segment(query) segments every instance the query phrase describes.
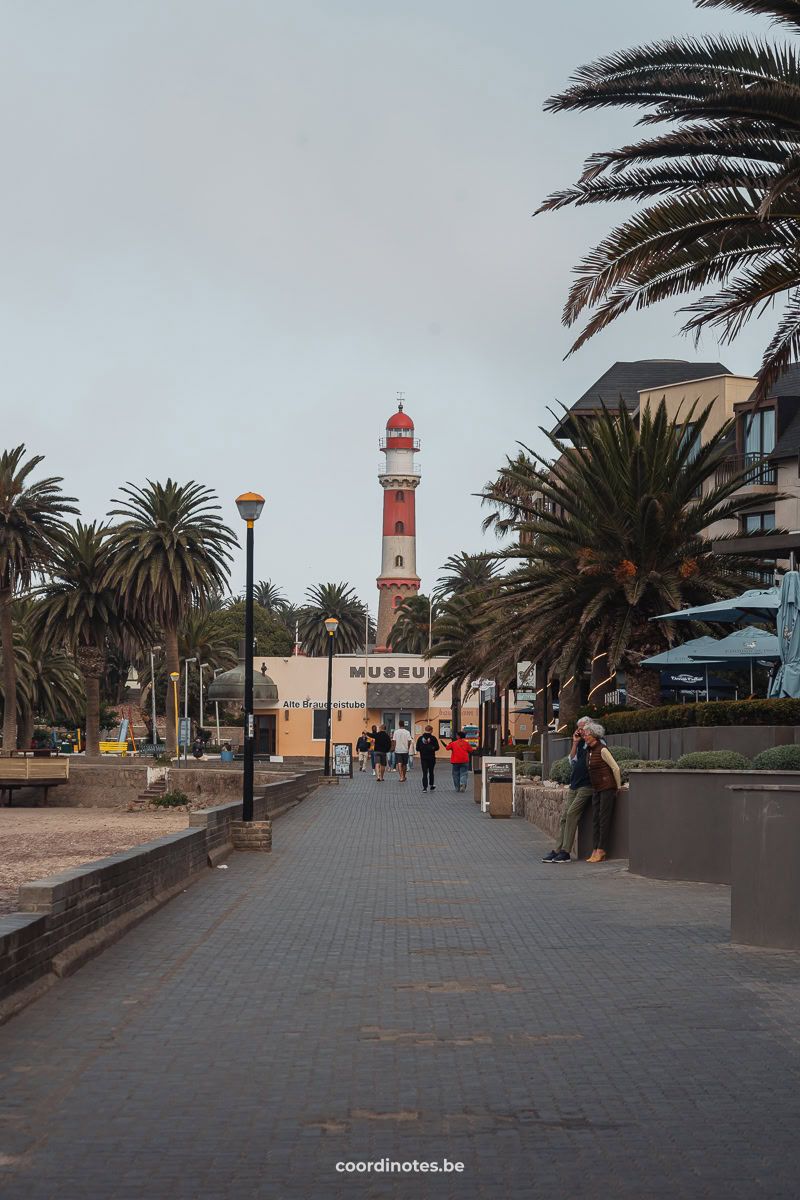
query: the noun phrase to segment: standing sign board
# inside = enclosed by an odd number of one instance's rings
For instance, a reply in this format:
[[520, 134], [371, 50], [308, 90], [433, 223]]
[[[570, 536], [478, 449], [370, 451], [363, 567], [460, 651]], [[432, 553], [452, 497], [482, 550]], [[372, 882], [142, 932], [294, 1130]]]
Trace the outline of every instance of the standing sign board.
[[334, 743], [333, 750], [334, 775], [352, 778], [353, 773], [352, 754], [352, 743]]
[[536, 664], [529, 661], [522, 661], [517, 663], [517, 675], [515, 692], [517, 703], [534, 703], [536, 696]]
[[512, 756], [504, 756], [500, 757], [484, 757], [482, 761], [482, 778], [481, 811], [486, 812], [489, 806], [489, 795], [488, 784], [489, 780], [510, 779], [514, 798], [514, 812], [516, 812], [516, 758]]
[[179, 718], [178, 727], [178, 745], [188, 747], [191, 743], [191, 718]]

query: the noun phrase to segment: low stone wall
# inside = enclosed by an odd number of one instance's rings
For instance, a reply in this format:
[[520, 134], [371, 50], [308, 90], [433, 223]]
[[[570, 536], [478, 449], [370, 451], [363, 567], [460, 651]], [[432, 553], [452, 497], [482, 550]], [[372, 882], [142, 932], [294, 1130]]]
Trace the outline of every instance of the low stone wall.
[[[88, 760], [75, 757], [70, 759], [70, 776], [68, 782], [50, 790], [47, 803], [53, 807], [124, 808], [140, 794], [154, 779], [166, 777], [168, 788], [177, 788], [185, 792], [193, 804], [207, 806], [235, 800], [240, 796], [242, 788], [242, 764], [194, 763], [187, 768], [155, 763], [144, 760]], [[257, 789], [277, 781], [286, 781], [301, 775], [313, 778], [321, 776], [322, 763], [312, 767], [257, 763], [254, 773], [254, 782]], [[15, 803], [30, 805], [44, 802], [42, 790], [30, 788], [15, 794]]]
[[[609, 733], [606, 740], [613, 753], [613, 746], [624, 746], [630, 748], [643, 760], [671, 759], [676, 760], [684, 754], [697, 751], [718, 750], [735, 750], [750, 759], [765, 749], [780, 745], [800, 743], [800, 726], [761, 726], [731, 725], [727, 726], [703, 726], [645, 731], [625, 734]], [[548, 771], [552, 762], [568, 755], [571, 744], [571, 739], [546, 737], [546, 766]]]
[[19, 911], [0, 918], [0, 1020], [7, 1018], [58, 978], [67, 975], [198, 878], [238, 846], [265, 849], [271, 845], [271, 816], [297, 802], [317, 786], [317, 771], [283, 781], [272, 781], [254, 795], [255, 828], [242, 824], [242, 800], [190, 813], [188, 829], [81, 867], [24, 885], [19, 889]]
[[[524, 815], [531, 823], [554, 839], [559, 837], [561, 812], [568, 789], [564, 786], [539, 784], [517, 783], [517, 797], [522, 799]], [[608, 859], [623, 859], [628, 857], [629, 794], [627, 786], [623, 786], [618, 795], [615, 805], [608, 846]], [[571, 848], [571, 852], [582, 858], [587, 858], [592, 852], [592, 828], [591, 805], [587, 804], [580, 821], [576, 837], [576, 844]]]

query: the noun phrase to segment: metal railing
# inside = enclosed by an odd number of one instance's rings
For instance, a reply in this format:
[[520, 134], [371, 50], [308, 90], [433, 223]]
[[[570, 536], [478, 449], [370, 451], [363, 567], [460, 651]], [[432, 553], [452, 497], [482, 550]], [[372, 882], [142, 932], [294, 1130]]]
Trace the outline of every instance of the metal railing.
[[774, 486], [776, 482], [776, 468], [764, 459], [763, 455], [756, 453], [745, 453], [728, 456], [716, 469], [715, 476], [717, 484], [726, 483], [732, 477], [744, 471], [753, 463], [753, 470], [747, 474], [743, 482], [743, 486]]
[[411, 463], [398, 468], [394, 467], [388, 468], [386, 461], [379, 461], [378, 472], [379, 477], [401, 478], [403, 477], [416, 478], [421, 476], [421, 466], [419, 462]]
[[386, 450], [388, 441], [394, 441], [397, 439], [402, 439], [404, 443], [411, 443], [411, 445], [403, 445], [399, 447], [389, 447], [389, 449], [395, 448], [403, 450], [411, 449], [418, 452], [420, 448], [420, 439], [415, 437], [413, 438], [407, 437], [401, 430], [395, 434], [391, 434], [389, 438], [383, 437], [379, 439], [379, 449]]

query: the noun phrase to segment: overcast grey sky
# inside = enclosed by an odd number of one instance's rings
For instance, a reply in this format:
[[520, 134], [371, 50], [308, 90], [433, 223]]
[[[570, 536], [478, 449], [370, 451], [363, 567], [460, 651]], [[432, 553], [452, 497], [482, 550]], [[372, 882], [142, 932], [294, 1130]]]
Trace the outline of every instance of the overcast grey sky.
[[[3, 160], [1, 353], [5, 446], [24, 441], [80, 500], [85, 518], [101, 517], [124, 480], [196, 478], [217, 490], [231, 524], [239, 491], [257, 489], [269, 498], [257, 532], [256, 577], [277, 580], [296, 602], [310, 583], [346, 579], [374, 609], [380, 558], [379, 437], [401, 389], [422, 443], [422, 481], [418, 494], [418, 567], [426, 590], [448, 553], [481, 548], [479, 490], [519, 439], [542, 445], [536, 431], [554, 400], [570, 403], [615, 359], [695, 356], [669, 306], [623, 320], [564, 364], [569, 338], [559, 319], [573, 263], [615, 216], [609, 209], [530, 216], [540, 198], [574, 178], [586, 154], [629, 137], [633, 115], [544, 116], [541, 104], [578, 65], [612, 49], [677, 33], [768, 27], [680, 0], [575, 0], [571, 5], [511, 0], [96, 0], [3, 0], [0, 85]], [[769, 330], [762, 323], [723, 352], [707, 337], [698, 355], [751, 374]], [[240, 560], [232, 584], [244, 581]]]

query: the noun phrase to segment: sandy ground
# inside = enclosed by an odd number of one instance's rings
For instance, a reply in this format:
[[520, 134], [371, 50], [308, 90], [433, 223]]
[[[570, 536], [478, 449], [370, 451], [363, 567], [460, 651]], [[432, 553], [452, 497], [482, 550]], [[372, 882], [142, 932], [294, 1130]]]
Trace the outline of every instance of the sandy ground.
[[184, 812], [157, 812], [131, 813], [100, 809], [77, 809], [13, 808], [2, 807], [0, 811], [0, 913], [17, 910], [17, 890], [20, 884], [45, 877], [156, 839], [169, 833], [188, 828], [188, 815]]

